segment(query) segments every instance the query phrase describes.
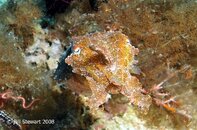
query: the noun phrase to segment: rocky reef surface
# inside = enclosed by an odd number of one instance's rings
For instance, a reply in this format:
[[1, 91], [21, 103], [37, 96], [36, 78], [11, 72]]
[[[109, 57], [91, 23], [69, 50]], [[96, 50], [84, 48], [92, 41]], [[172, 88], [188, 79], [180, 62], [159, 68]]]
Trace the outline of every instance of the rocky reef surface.
[[197, 121], [196, 101], [197, 97], [196, 76], [196, 69], [197, 65], [196, 58], [197, 33], [196, 29], [197, 23], [197, 4], [195, 0], [176, 0], [172, 1], [154, 0], [83, 0], [48, 0], [44, 1], [32, 0], [1, 0], [0, 5], [0, 108], [0, 113], [1, 129], [28, 130], [63, 130], [84, 129], [99, 130], [103, 129], [110, 130], [138, 129], [140, 130], [147, 129], [151, 130], [164, 129], [188, 129], [195, 130]]

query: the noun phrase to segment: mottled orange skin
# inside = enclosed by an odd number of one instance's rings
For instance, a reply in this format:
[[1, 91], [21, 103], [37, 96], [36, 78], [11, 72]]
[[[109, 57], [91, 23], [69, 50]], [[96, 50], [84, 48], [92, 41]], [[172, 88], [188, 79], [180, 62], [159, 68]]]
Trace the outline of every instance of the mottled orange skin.
[[130, 74], [130, 70], [135, 61], [134, 56], [138, 54], [138, 50], [130, 44], [128, 37], [120, 32], [107, 32], [103, 33], [96, 33], [76, 38], [76, 42], [73, 48], [80, 48], [80, 53], [75, 54], [75, 52], [65, 59], [66, 63], [72, 66], [73, 72], [84, 77], [88, 82], [90, 88], [93, 94], [89, 97], [86, 104], [92, 108], [97, 108], [104, 103], [107, 102], [109, 93], [113, 94], [120, 93], [128, 97], [132, 103], [141, 107], [145, 108], [149, 108], [150, 97], [146, 96], [141, 93], [141, 84], [138, 79]]

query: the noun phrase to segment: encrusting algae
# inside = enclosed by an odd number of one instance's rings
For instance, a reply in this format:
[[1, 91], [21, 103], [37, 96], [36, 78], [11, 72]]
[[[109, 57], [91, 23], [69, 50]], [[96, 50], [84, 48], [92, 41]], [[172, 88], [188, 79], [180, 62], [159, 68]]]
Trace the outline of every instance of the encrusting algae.
[[[88, 84], [88, 86], [91, 90], [91, 96], [87, 97], [85, 104], [90, 107], [94, 109], [107, 102], [110, 97], [110, 94], [116, 94], [120, 93], [128, 97], [131, 103], [140, 107], [144, 110], [148, 110], [151, 103], [151, 98], [147, 95], [143, 95], [141, 92], [142, 86], [137, 77], [131, 75], [130, 72], [131, 69], [134, 69], [134, 67], [137, 62], [135, 59], [135, 55], [137, 55], [139, 51], [138, 49], [131, 45], [129, 38], [125, 35], [118, 31], [116, 32], [109, 32], [99, 33], [99, 32], [79, 37], [74, 38], [75, 42], [76, 42], [73, 46], [73, 53], [64, 60], [69, 65], [71, 65], [73, 69], [73, 73], [77, 74], [76, 78], [79, 76], [85, 77], [80, 82], [80, 84]], [[75, 87], [74, 85], [81, 86], [76, 83], [70, 87]]]

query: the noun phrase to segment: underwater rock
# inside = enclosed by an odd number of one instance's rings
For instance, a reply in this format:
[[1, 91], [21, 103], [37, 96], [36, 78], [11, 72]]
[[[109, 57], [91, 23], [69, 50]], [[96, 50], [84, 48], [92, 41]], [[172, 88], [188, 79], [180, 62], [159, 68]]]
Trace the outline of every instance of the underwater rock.
[[61, 41], [57, 38], [56, 37], [49, 40], [48, 38], [47, 40], [48, 32], [46, 30], [42, 32], [38, 35], [35, 35], [34, 39], [34, 43], [33, 45], [28, 47], [25, 52], [25, 62], [30, 65], [39, 67], [47, 65], [47, 66], [49, 70], [53, 70], [56, 69], [58, 64], [57, 63], [60, 56], [63, 51], [63, 49]]
[[[90, 89], [92, 93], [91, 96], [87, 97], [85, 104], [91, 108], [97, 108], [104, 103], [107, 102], [110, 97], [110, 94], [115, 94], [120, 93], [124, 95], [129, 98], [130, 102], [140, 107], [144, 110], [148, 109], [151, 102], [150, 97], [142, 94], [140, 89], [142, 89], [141, 84], [138, 79], [130, 74], [130, 69], [132, 69], [133, 64], [136, 64], [136, 60], [134, 60], [135, 55], [137, 55], [139, 51], [138, 49], [131, 45], [130, 41], [127, 36], [118, 31], [114, 32], [95, 33], [88, 35], [83, 36], [74, 38], [75, 42], [76, 42], [73, 46], [73, 53], [65, 59], [65, 62], [73, 67], [73, 72], [83, 77], [85, 77], [84, 82], [88, 82], [87, 88], [91, 88]], [[76, 83], [69, 87], [76, 85], [80, 86]]]

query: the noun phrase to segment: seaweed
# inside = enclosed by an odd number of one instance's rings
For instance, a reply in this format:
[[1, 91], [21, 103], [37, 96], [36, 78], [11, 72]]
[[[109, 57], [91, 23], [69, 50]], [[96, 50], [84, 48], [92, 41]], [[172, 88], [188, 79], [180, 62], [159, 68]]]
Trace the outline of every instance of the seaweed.
[[[7, 7], [7, 9], [2, 8], [0, 12], [2, 17], [1, 21], [4, 25], [9, 27], [8, 30], [9, 31], [13, 31], [17, 39], [24, 41], [20, 43], [20, 47], [24, 50], [30, 45], [32, 45], [34, 41], [34, 34], [35, 34], [37, 30], [35, 24], [37, 19], [38, 20], [42, 15], [42, 14], [38, 6], [30, 0], [26, 1], [20, 1], [22, 2], [17, 1], [13, 3], [9, 3]], [[9, 8], [10, 5], [13, 8]], [[31, 9], [31, 11], [28, 10]]]

